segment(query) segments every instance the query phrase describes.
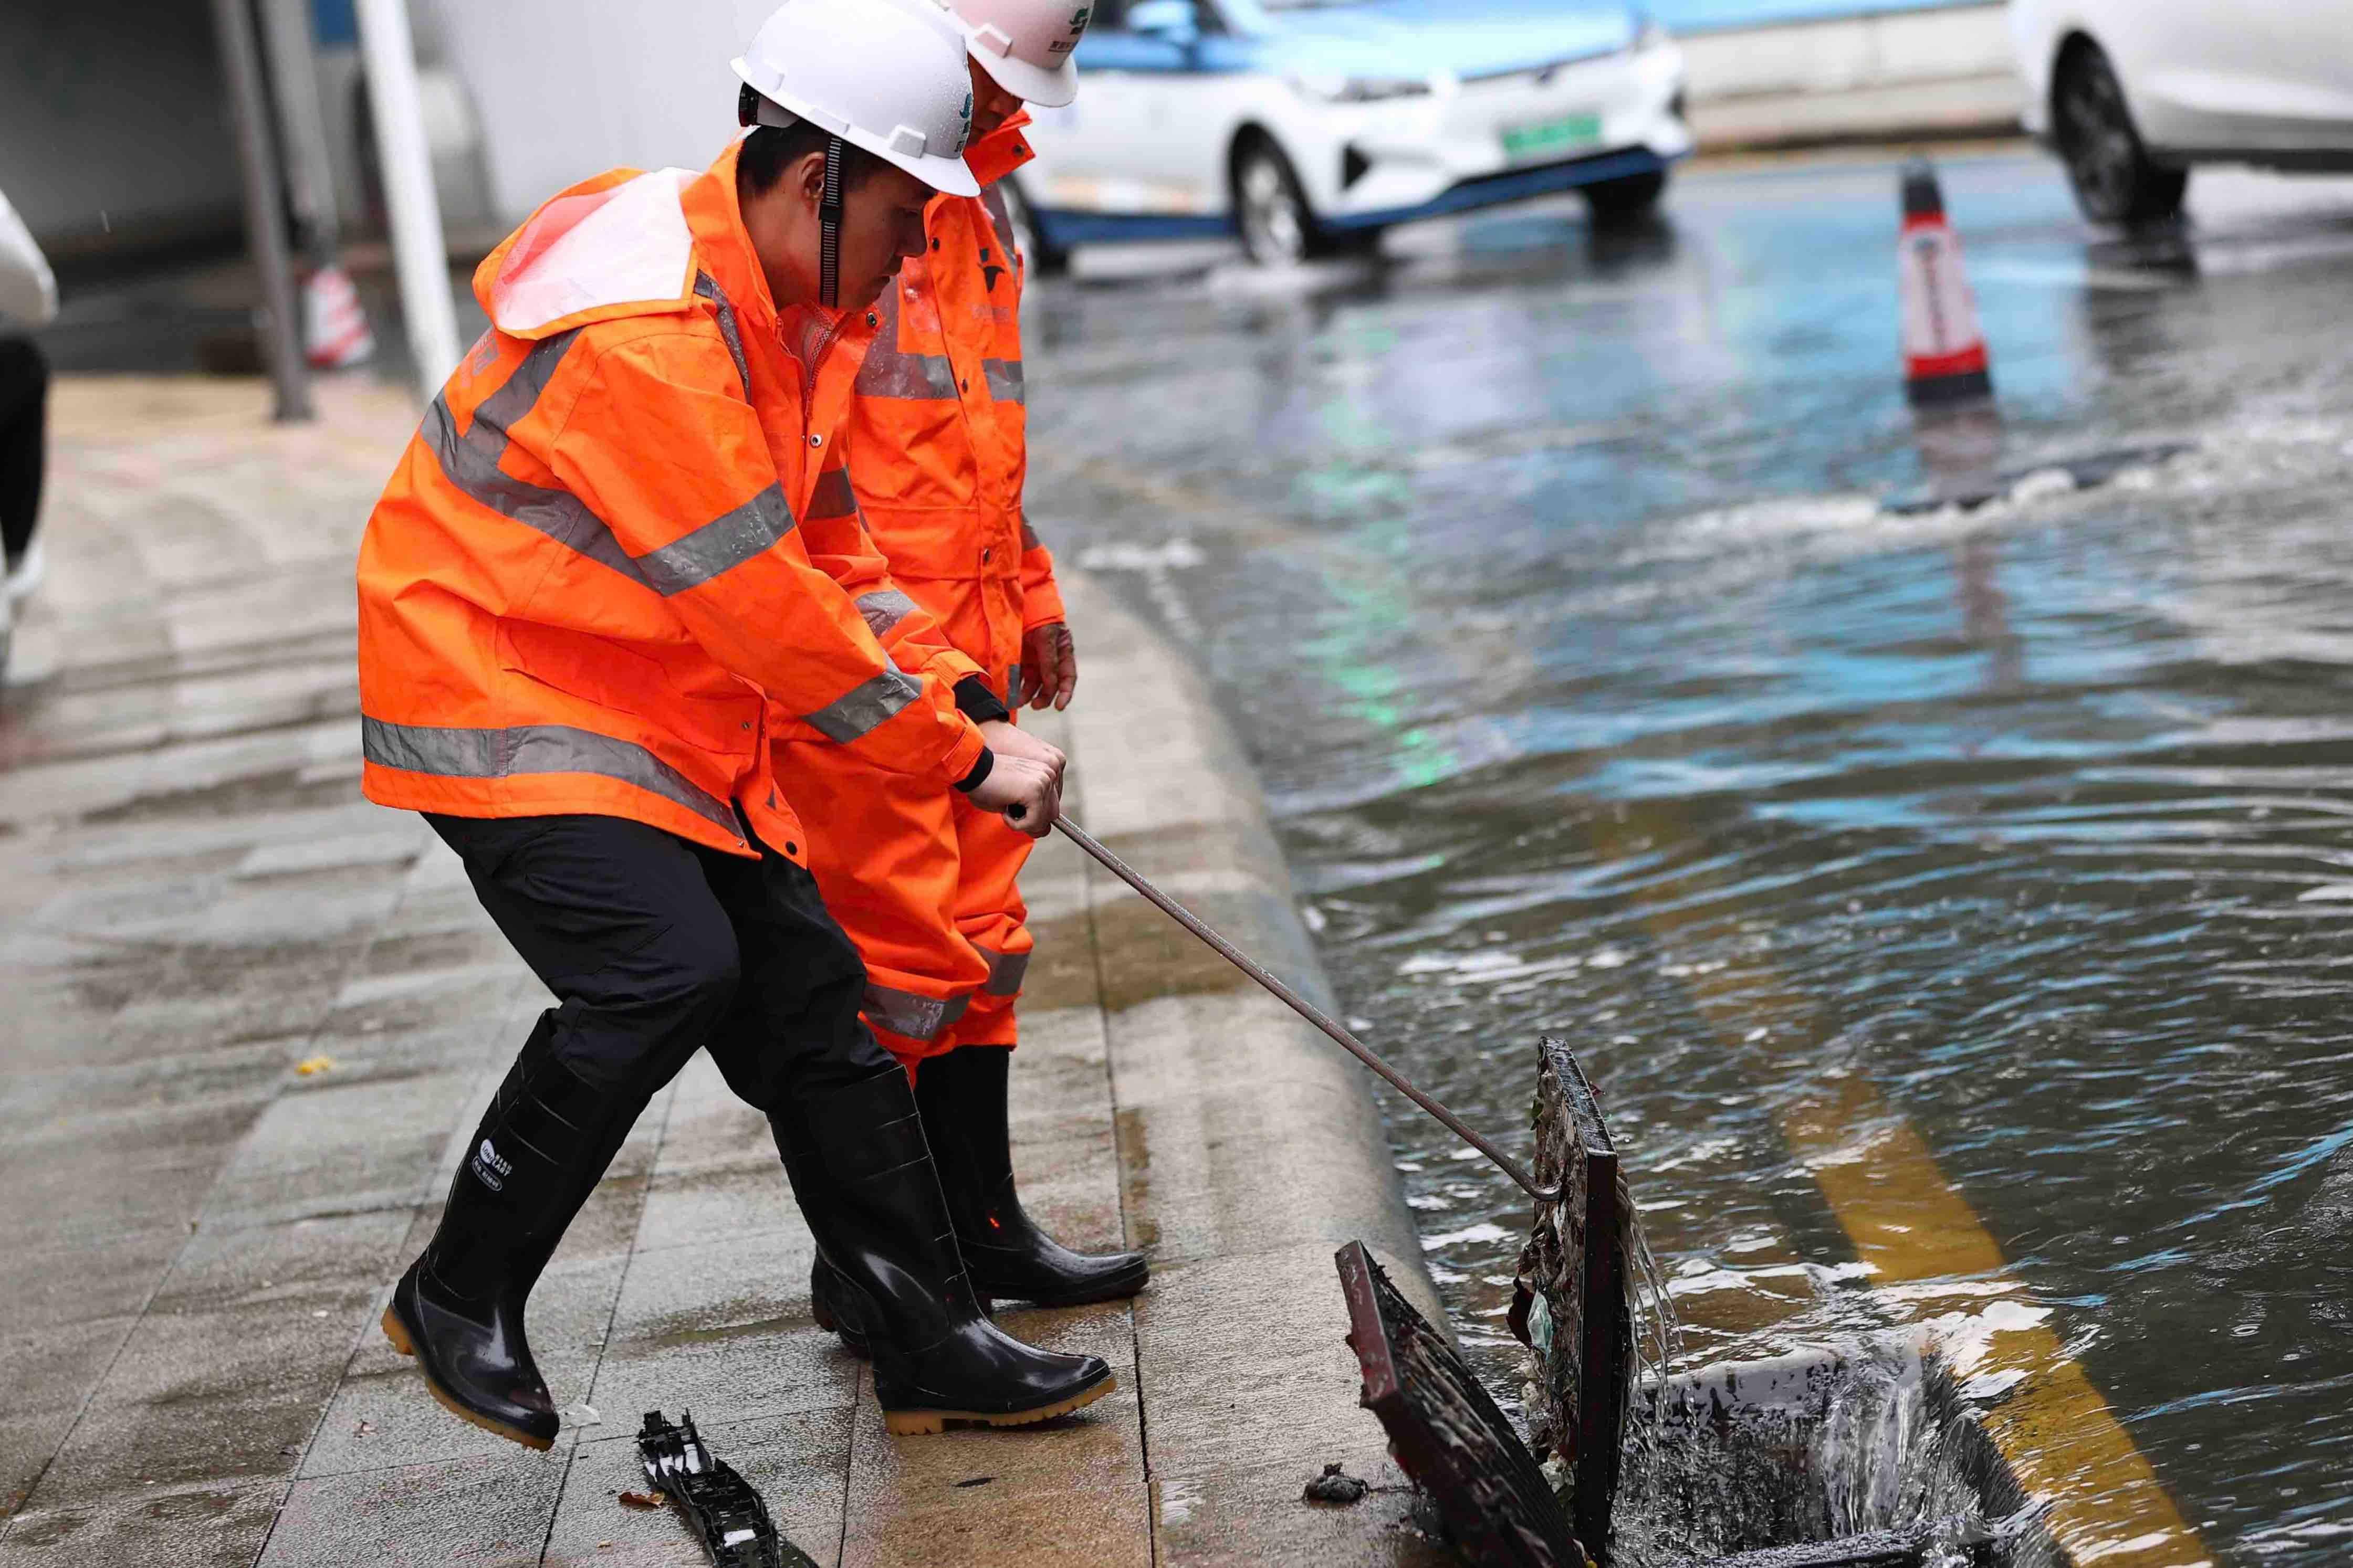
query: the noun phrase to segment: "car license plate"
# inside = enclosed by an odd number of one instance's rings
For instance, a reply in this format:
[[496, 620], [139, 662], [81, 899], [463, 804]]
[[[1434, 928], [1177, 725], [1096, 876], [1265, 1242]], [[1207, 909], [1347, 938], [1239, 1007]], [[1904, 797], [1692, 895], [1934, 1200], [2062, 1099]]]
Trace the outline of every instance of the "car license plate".
[[1588, 113], [1506, 130], [1502, 137], [1505, 154], [1514, 162], [1527, 162], [1565, 155], [1597, 145], [1603, 138], [1600, 115]]

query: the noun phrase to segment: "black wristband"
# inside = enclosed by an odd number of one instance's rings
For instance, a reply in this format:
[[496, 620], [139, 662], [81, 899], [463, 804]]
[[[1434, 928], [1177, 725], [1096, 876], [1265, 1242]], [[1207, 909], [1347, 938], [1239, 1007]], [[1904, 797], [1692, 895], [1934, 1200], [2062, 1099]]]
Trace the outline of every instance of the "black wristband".
[[975, 723], [1008, 721], [1011, 715], [1008, 706], [989, 690], [983, 677], [975, 674], [957, 683], [954, 690], [956, 707], [963, 715]]
[[995, 765], [995, 752], [985, 747], [972, 769], [955, 786], [960, 792], [970, 794], [989, 777]]

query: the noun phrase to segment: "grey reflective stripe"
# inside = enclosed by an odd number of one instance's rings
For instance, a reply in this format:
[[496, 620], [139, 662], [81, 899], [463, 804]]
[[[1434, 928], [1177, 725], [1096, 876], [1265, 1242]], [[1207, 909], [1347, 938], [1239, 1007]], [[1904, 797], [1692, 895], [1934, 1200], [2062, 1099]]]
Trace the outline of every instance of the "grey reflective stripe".
[[435, 398], [420, 430], [448, 481], [466, 497], [634, 580], [644, 582], [642, 574], [601, 519], [570, 491], [530, 483], [509, 475], [499, 466], [511, 443], [510, 429], [531, 413], [579, 332], [575, 329], [536, 344], [505, 384], [477, 406], [469, 427], [461, 436], [445, 395]]
[[864, 1008], [871, 1025], [902, 1037], [928, 1041], [935, 1037], [944, 1026], [961, 1017], [969, 1006], [969, 997], [941, 999], [869, 984], [864, 994]]
[[780, 487], [773, 484], [742, 506], [675, 542], [635, 559], [645, 581], [665, 597], [678, 595], [708, 582], [772, 549], [794, 530], [795, 522]]
[[983, 362], [983, 367], [992, 398], [1000, 402], [1026, 405], [1025, 375], [1023, 361], [989, 359]]
[[882, 591], [860, 596], [855, 603], [875, 637], [881, 638], [918, 607], [909, 596], [896, 591]]
[[1021, 545], [1024, 552], [1042, 548], [1042, 542], [1024, 517], [1021, 527]]
[[1018, 665], [1008, 667], [1006, 684], [1007, 696], [1006, 700], [1008, 708], [1018, 708], [1022, 700], [1021, 689], [1023, 681], [1021, 666]]
[[989, 215], [999, 239], [1008, 256], [1018, 257], [1016, 233], [1002, 182], [987, 185], [982, 194], [983, 203]]
[[826, 521], [856, 514], [860, 510], [853, 482], [846, 468], [833, 468], [820, 475], [810, 503], [809, 515], [811, 521]]
[[947, 357], [905, 353], [879, 343], [862, 367], [855, 388], [861, 396], [912, 400], [941, 400], [956, 398], [957, 387], [954, 368]]
[[716, 304], [720, 330], [738, 370], [747, 401], [750, 397], [750, 383], [748, 364], [734, 309], [714, 280], [706, 273], [698, 273], [694, 292]]
[[990, 960], [990, 975], [985, 986], [986, 994], [1001, 997], [1016, 995], [1021, 991], [1031, 954], [998, 952], [986, 948], [978, 948]]
[[922, 690], [921, 683], [892, 666], [832, 704], [806, 716], [806, 721], [835, 742], [849, 743], [859, 740], [919, 698]]
[[380, 766], [443, 777], [482, 779], [554, 773], [587, 773], [620, 780], [681, 805], [725, 829], [731, 841], [741, 841], [741, 829], [732, 808], [640, 745], [589, 731], [564, 725], [532, 725], [498, 729], [442, 728], [399, 725], [363, 716], [364, 757]]

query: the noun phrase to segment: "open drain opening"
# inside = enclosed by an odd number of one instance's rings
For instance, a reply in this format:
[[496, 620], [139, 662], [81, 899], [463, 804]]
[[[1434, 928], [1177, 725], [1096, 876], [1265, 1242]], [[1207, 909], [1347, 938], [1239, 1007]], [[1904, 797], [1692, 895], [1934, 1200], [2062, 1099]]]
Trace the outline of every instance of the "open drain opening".
[[1539, 1182], [1562, 1185], [1558, 1202], [1536, 1205], [1509, 1321], [1530, 1352], [1525, 1436], [1490, 1397], [1444, 1331], [1418, 1312], [1359, 1242], [1341, 1250], [1338, 1262], [1367, 1405], [1383, 1422], [1398, 1464], [1425, 1493], [1445, 1535], [1466, 1562], [1485, 1568], [2058, 1568], [2064, 1562], [1966, 1401], [1928, 1327], [1898, 1331], [1762, 1361], [1672, 1372], [1671, 1306], [1635, 1218], [1626, 1175], [1594, 1093], [1568, 1048], [1550, 1037], [1539, 1043], [1535, 1169]]

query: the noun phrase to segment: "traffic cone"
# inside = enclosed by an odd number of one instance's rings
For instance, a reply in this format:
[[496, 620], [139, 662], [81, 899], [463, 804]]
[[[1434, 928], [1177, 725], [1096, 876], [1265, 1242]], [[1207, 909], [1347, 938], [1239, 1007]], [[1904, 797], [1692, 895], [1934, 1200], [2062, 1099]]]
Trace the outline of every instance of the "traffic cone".
[[1936, 174], [1926, 159], [1915, 159], [1905, 166], [1902, 184], [1904, 220], [1899, 244], [1903, 343], [1908, 397], [1916, 408], [1991, 400], [1989, 358], [1974, 295], [1968, 279], [1959, 240], [1947, 222]]
[[309, 364], [320, 370], [345, 369], [363, 363], [374, 354], [376, 344], [353, 281], [339, 266], [330, 264], [316, 270], [306, 279], [303, 289], [304, 333]]

